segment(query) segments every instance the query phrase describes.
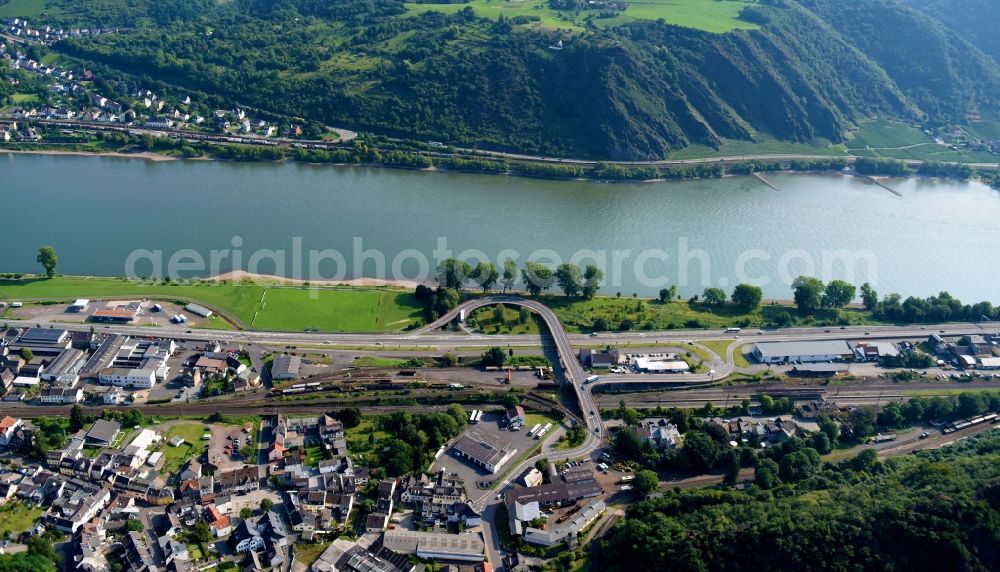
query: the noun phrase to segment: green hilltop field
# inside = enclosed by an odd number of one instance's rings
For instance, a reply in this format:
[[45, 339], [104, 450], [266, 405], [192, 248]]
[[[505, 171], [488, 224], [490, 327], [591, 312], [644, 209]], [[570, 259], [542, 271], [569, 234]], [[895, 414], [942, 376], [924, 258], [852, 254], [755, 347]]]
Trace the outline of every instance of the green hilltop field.
[[595, 18], [584, 11], [571, 12], [553, 9], [547, 0], [473, 0], [465, 3], [406, 3], [406, 16], [414, 16], [433, 11], [451, 15], [470, 7], [478, 17], [494, 20], [517, 18], [537, 18], [537, 27], [550, 30], [565, 29], [579, 31], [585, 30], [588, 20], [601, 29], [632, 22], [649, 21], [662, 21], [669, 24], [716, 33], [726, 32], [735, 29], [753, 29], [758, 26], [739, 18], [743, 7], [757, 3], [738, 0], [647, 0], [628, 3], [627, 9], [611, 16]]

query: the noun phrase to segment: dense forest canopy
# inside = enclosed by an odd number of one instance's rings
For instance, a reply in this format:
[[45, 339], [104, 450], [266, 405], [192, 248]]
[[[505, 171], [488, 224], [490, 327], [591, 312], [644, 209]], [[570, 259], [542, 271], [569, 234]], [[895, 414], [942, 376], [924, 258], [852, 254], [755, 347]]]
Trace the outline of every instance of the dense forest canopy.
[[904, 3], [938, 20], [946, 26], [964, 37], [995, 60], [1000, 62], [1000, 34], [996, 33], [1000, 25], [1000, 4], [994, 0], [905, 0]]
[[[54, 49], [92, 63], [108, 77], [123, 76], [218, 98], [219, 104], [241, 105], [358, 130], [536, 153], [604, 158], [658, 158], [695, 143], [717, 148], [723, 140], [774, 138], [795, 143], [839, 143], [859, 121], [878, 117], [941, 125], [995, 109], [1000, 91], [1000, 65], [961, 36], [928, 16], [892, 0], [865, 0], [849, 3], [827, 0], [687, 0], [679, 5], [653, 3], [616, 12], [587, 10], [588, 3], [539, 2], [509, 18], [488, 0], [457, 4], [409, 4], [396, 0], [86, 0], [48, 0], [49, 15], [38, 17], [58, 24], [123, 27], [118, 33], [58, 42]], [[683, 27], [685, 10], [709, 10], [718, 5], [734, 12], [721, 33], [697, 22]]]
[[996, 570], [1000, 559], [1000, 432], [995, 432], [938, 450], [879, 463], [870, 455], [826, 467], [809, 478], [773, 489], [669, 491], [659, 498], [634, 504], [601, 544], [599, 567], [607, 572], [667, 569], [681, 571], [740, 570], [940, 570], [963, 571]]

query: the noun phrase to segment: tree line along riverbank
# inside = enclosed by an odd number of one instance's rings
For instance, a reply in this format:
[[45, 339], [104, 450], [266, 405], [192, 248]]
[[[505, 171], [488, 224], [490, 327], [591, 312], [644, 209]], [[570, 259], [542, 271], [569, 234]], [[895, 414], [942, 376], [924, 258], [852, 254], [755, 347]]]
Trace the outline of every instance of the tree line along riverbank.
[[708, 160], [698, 163], [649, 164], [639, 165], [600, 161], [588, 162], [544, 162], [539, 160], [504, 157], [489, 153], [461, 152], [449, 147], [439, 148], [428, 145], [377, 138], [360, 138], [348, 144], [303, 145], [298, 147], [281, 147], [276, 145], [228, 144], [145, 135], [132, 135], [119, 131], [95, 133], [92, 137], [65, 136], [44, 139], [39, 143], [16, 143], [0, 145], [0, 149], [41, 152], [52, 151], [84, 153], [154, 153], [173, 158], [225, 160], [247, 162], [269, 162], [292, 161], [316, 164], [354, 165], [422, 170], [435, 170], [562, 180], [582, 180], [630, 182], [703, 179], [777, 172], [843, 172], [847, 170], [859, 175], [896, 177], [919, 176], [968, 180], [977, 179], [994, 188], [1000, 187], [1000, 170], [959, 163], [923, 162], [916, 166], [896, 159], [855, 157], [732, 160], [728, 159]]
[[[228, 318], [207, 327], [285, 331], [360, 332], [398, 331], [417, 328], [434, 318], [419, 290], [430, 291], [425, 285], [414, 290], [397, 287], [358, 287], [309, 284], [291, 285], [274, 280], [244, 281], [197, 279], [187, 281], [151, 280], [139, 281], [108, 277], [44, 276], [0, 273], [0, 288], [7, 302], [18, 301], [25, 303], [24, 309], [0, 308], [0, 325], [38, 319], [32, 308], [67, 303], [82, 297], [94, 300], [136, 298], [201, 304]], [[679, 297], [675, 288], [664, 288], [656, 299], [618, 294], [613, 296], [558, 295], [540, 292], [534, 297], [555, 311], [566, 329], [573, 332], [686, 329], [716, 329], [729, 326], [770, 327], [932, 323], [960, 321], [1000, 320], [1000, 309], [988, 301], [966, 304], [945, 292], [927, 299], [890, 293], [880, 297], [868, 284], [856, 290], [853, 285], [834, 280], [827, 284], [803, 276], [790, 291], [794, 301], [768, 301], [756, 297], [751, 305], [728, 300], [727, 292], [708, 287], [702, 294], [687, 298]], [[536, 333], [528, 316], [491, 309], [476, 314], [475, 321], [484, 333]], [[452, 295], [439, 314], [450, 310], [465, 296], [474, 296], [471, 283], [441, 289]], [[862, 305], [850, 304], [859, 297]]]

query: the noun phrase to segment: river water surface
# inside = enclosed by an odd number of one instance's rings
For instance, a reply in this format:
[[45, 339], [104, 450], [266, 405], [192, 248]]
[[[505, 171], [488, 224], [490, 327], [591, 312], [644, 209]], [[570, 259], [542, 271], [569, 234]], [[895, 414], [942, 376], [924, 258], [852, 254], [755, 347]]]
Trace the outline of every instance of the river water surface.
[[901, 197], [860, 178], [839, 175], [769, 174], [778, 192], [750, 177], [641, 184], [608, 184], [312, 165], [191, 161], [152, 162], [128, 158], [0, 154], [0, 195], [4, 199], [0, 271], [37, 271], [36, 248], [49, 243], [57, 249], [62, 274], [147, 275], [158, 261], [165, 272], [173, 254], [180, 263], [204, 260], [205, 270], [182, 270], [181, 275], [208, 275], [213, 250], [217, 251], [217, 270], [239, 269], [309, 278], [310, 252], [331, 249], [340, 255], [313, 253], [318, 271], [311, 279], [364, 277], [417, 278], [441, 257], [472, 249], [492, 258], [597, 261], [606, 271], [605, 291], [653, 295], [663, 284], [680, 284], [680, 292], [689, 296], [710, 285], [729, 289], [743, 279], [762, 284], [768, 297], [789, 298], [788, 280], [801, 273], [873, 283], [879, 291], [926, 296], [946, 289], [967, 302], [989, 299], [1000, 303], [1000, 193], [978, 183], [913, 179], [886, 181]]

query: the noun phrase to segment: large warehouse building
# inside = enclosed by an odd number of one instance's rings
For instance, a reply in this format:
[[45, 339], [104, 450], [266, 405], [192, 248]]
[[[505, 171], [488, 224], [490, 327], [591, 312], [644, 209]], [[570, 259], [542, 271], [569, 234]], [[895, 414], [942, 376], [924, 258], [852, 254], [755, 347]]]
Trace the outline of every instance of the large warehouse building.
[[823, 340], [821, 341], [773, 342], [755, 344], [752, 353], [758, 362], [769, 364], [800, 362], [804, 363], [825, 362], [843, 359], [851, 359], [854, 353], [848, 342], [841, 340]]
[[512, 458], [517, 451], [510, 443], [501, 441], [491, 435], [472, 429], [467, 432], [457, 439], [452, 447], [455, 454], [484, 469], [491, 474], [495, 474], [503, 464]]

